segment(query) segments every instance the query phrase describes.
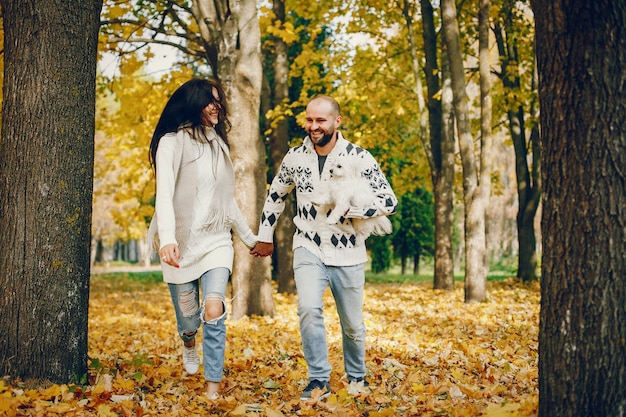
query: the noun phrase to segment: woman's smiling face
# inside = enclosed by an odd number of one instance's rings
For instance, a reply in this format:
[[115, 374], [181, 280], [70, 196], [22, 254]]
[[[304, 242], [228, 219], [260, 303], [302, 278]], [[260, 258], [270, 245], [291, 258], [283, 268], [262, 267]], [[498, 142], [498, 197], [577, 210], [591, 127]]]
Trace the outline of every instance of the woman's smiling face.
[[204, 123], [209, 122], [211, 126], [217, 126], [219, 119], [219, 114], [221, 106], [220, 104], [220, 98], [217, 89], [213, 87], [212, 91], [215, 101], [208, 104], [203, 110], [203, 118], [206, 122]]

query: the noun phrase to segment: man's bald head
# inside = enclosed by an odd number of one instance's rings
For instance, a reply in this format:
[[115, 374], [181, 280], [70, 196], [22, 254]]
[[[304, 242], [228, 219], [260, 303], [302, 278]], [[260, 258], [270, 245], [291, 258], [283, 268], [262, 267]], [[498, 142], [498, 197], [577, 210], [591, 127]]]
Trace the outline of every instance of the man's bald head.
[[325, 105], [329, 106], [330, 114], [336, 117], [340, 115], [340, 107], [337, 101], [333, 98], [329, 96], [324, 95], [320, 95], [315, 97], [311, 99], [307, 107], [313, 105], [315, 106], [320, 105]]

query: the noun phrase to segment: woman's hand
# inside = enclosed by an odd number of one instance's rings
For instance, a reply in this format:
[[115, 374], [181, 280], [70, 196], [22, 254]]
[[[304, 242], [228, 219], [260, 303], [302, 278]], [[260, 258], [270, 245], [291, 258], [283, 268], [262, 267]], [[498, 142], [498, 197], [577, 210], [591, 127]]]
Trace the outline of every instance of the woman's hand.
[[179, 266], [178, 260], [180, 259], [180, 255], [179, 250], [177, 244], [169, 244], [164, 246], [159, 250], [159, 254], [163, 262], [171, 266], [178, 268]]

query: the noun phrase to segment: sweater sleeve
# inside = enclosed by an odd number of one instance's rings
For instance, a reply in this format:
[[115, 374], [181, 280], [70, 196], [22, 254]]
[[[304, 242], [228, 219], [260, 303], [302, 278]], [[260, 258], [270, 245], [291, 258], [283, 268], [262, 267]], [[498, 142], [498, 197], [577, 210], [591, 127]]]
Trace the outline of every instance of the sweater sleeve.
[[175, 171], [176, 135], [165, 135], [160, 139], [156, 154], [156, 189], [155, 212], [158, 213], [157, 220], [158, 232], [160, 248], [168, 244], [177, 244], [175, 236], [176, 222], [173, 201], [175, 182]]
[[373, 203], [370, 207], [361, 208], [353, 207], [349, 210], [345, 217], [350, 218], [369, 218], [381, 216], [387, 216], [395, 213], [398, 208], [398, 201], [387, 179], [374, 158], [367, 150], [362, 160], [363, 166], [361, 171], [363, 176], [367, 179], [375, 193], [376, 197]]
[[245, 245], [249, 248], [253, 248], [256, 244], [258, 240], [257, 236], [253, 233], [251, 229], [248, 225], [243, 216], [238, 205], [233, 198], [232, 207], [233, 218], [232, 221], [232, 225], [236, 233]]
[[290, 150], [285, 157], [282, 162], [278, 172], [272, 181], [262, 212], [258, 233], [258, 240], [261, 242], [272, 242], [275, 229], [279, 218], [285, 208], [285, 199], [295, 186], [294, 180], [288, 167], [288, 163], [292, 150]]

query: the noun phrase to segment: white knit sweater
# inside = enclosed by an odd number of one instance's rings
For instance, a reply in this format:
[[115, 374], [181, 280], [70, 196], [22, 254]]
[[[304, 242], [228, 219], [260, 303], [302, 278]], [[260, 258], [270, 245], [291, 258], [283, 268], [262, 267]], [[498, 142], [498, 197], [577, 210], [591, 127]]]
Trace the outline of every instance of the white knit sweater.
[[231, 231], [232, 227], [244, 243], [250, 248], [254, 246], [257, 239], [247, 224], [233, 196], [222, 205], [226, 208], [226, 223], [216, 228], [206, 222], [214, 198], [220, 198], [214, 195], [215, 181], [223, 181], [223, 175], [227, 175], [222, 165], [217, 165], [213, 152], [222, 150], [230, 163], [228, 149], [222, 139], [211, 130], [209, 137], [215, 142], [213, 147], [208, 143], [193, 139], [186, 130], [162, 136], [156, 154], [156, 175], [157, 190], [154, 215], [149, 234], [160, 248], [168, 244], [178, 244], [181, 255], [179, 262], [180, 268], [175, 268], [161, 261], [164, 282], [179, 284], [192, 281], [199, 278], [204, 272], [217, 267], [224, 267], [232, 271], [234, 252]]
[[291, 148], [284, 157], [278, 173], [274, 178], [265, 201], [257, 239], [262, 242], [272, 242], [273, 234], [279, 217], [284, 211], [286, 195], [296, 188], [297, 214], [293, 219], [296, 229], [293, 240], [293, 248], [305, 247], [320, 258], [324, 264], [334, 266], [349, 266], [366, 262], [367, 257], [364, 239], [357, 239], [350, 221], [329, 225], [326, 220], [326, 214], [319, 211], [312, 203], [323, 188], [322, 184], [330, 178], [329, 168], [336, 157], [345, 155], [357, 159], [363, 177], [367, 178], [377, 197], [373, 206], [365, 208], [351, 208], [346, 217], [366, 218], [394, 214], [398, 207], [398, 201], [389, 183], [372, 155], [366, 150], [345, 140], [339, 132], [338, 141], [328, 157], [320, 176], [318, 165], [318, 156], [310, 139], [305, 137], [303, 145]]

